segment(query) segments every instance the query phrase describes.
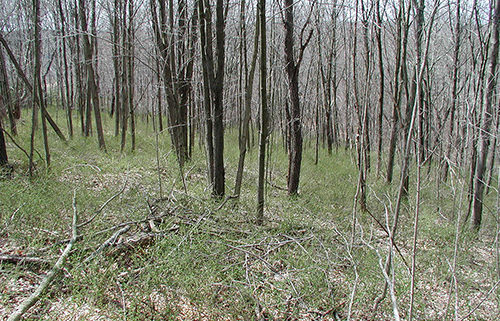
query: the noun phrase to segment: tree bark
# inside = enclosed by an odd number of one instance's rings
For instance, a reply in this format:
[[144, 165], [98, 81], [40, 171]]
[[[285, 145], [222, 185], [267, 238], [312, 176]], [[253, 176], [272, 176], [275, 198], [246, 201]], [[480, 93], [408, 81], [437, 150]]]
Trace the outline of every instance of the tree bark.
[[496, 90], [496, 77], [500, 39], [499, 41], [500, 25], [500, 0], [496, 0], [494, 15], [492, 21], [492, 28], [493, 40], [490, 59], [490, 70], [488, 78], [485, 102], [480, 134], [480, 142], [476, 167], [476, 171], [474, 181], [474, 190], [471, 223], [473, 229], [479, 230], [482, 219], [483, 201], [485, 184], [484, 177], [491, 136], [490, 129], [493, 118], [493, 114], [494, 94]]
[[302, 158], [302, 150], [303, 140], [302, 135], [301, 114], [298, 79], [300, 66], [304, 51], [310, 39], [312, 32], [310, 33], [308, 38], [305, 43], [301, 45], [298, 61], [295, 60], [294, 49], [294, 0], [285, 0], [285, 16], [284, 20], [285, 34], [285, 44], [284, 48], [285, 54], [285, 67], [288, 81], [289, 97], [290, 102], [289, 107], [289, 127], [290, 131], [289, 136], [289, 148], [288, 155], [289, 159], [287, 189], [289, 195], [296, 195], [298, 191]]
[[[251, 114], [251, 104], [253, 92], [253, 86], [259, 43], [260, 24], [258, 16], [257, 17], [253, 51], [250, 64], [250, 69], [248, 75], [245, 73], [245, 92], [244, 107], [241, 134], [239, 141], [239, 146], [240, 152], [237, 171], [234, 191], [234, 195], [239, 196], [240, 194], [245, 160], [247, 149], [247, 142], [249, 138], [249, 129]], [[245, 69], [247, 69], [246, 62], [245, 63]], [[243, 41], [246, 41], [246, 35]], [[244, 5], [244, 0], [241, 4]]]
[[[87, 76], [87, 108], [92, 105], [94, 112], [96, 127], [98, 138], [99, 148], [102, 150], [106, 150], [101, 118], [99, 99], [94, 68], [93, 61], [93, 49], [90, 42], [88, 32], [88, 25], [85, 4], [85, 0], [79, 0], [79, 15], [82, 31], [83, 46]], [[95, 15], [93, 15], [93, 16], [95, 20]]]
[[259, 161], [258, 184], [257, 207], [257, 224], [262, 225], [264, 220], [264, 209], [265, 177], [265, 167], [266, 145], [268, 133], [268, 114], [266, 84], [267, 77], [266, 40], [266, 25], [265, 4], [266, 0], [259, 0], [259, 8], [260, 40], [261, 47], [260, 62], [260, 91], [261, 103], [260, 110], [261, 120], [259, 144]]

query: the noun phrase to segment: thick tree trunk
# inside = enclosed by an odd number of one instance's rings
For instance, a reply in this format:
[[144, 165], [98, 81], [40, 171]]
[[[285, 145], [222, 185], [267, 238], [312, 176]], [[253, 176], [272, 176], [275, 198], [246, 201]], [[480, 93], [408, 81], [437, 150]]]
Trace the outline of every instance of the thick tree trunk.
[[298, 78], [299, 74], [300, 62], [295, 62], [294, 49], [294, 14], [293, 10], [294, 0], [285, 0], [285, 19], [284, 23], [285, 27], [285, 64], [288, 81], [289, 97], [290, 101], [289, 108], [290, 125], [288, 158], [289, 156], [288, 177], [287, 187], [289, 195], [294, 195], [298, 193], [302, 156], [302, 148], [303, 140], [302, 135], [301, 114]]
[[224, 116], [223, 101], [224, 69], [225, 55], [225, 33], [224, 28], [225, 24], [224, 13], [224, 7], [223, 0], [216, 0], [216, 44], [217, 66], [217, 70], [213, 85], [213, 89], [214, 93], [213, 97], [214, 101], [214, 183], [213, 194], [217, 197], [222, 197], [225, 193], [225, 174], [223, 154], [224, 154], [224, 133], [223, 118]]

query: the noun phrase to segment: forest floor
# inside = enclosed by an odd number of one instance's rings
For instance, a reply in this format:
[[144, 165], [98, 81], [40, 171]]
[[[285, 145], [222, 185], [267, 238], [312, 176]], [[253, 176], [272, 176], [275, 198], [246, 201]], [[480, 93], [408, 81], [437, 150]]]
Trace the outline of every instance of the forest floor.
[[[389, 270], [390, 290], [376, 309], [373, 304], [384, 288], [383, 267], [390, 249], [387, 235], [375, 220], [384, 225], [392, 221], [397, 183], [390, 186], [377, 176], [374, 163], [368, 181], [368, 213], [353, 209], [357, 178], [354, 154], [342, 148], [329, 155], [320, 147], [318, 164], [314, 165], [314, 144], [306, 142], [299, 195], [291, 199], [285, 193], [287, 161], [280, 137], [274, 137], [269, 155], [264, 226], [254, 224], [256, 203], [257, 147], [253, 147], [247, 157], [240, 199], [213, 200], [207, 185], [205, 155], [201, 144], [194, 147], [192, 160], [180, 172], [166, 132], [159, 135], [159, 157], [157, 166], [155, 135], [150, 123], [138, 121], [136, 152], [130, 152], [129, 142], [122, 154], [119, 150], [119, 140], [112, 131], [106, 132], [107, 153], [98, 149], [96, 138], [83, 138], [78, 131], [69, 143], [62, 143], [50, 132], [52, 163], [49, 171], [44, 165], [41, 138], [36, 137], [40, 156], [35, 154], [37, 169], [33, 178], [28, 177], [27, 157], [8, 140], [8, 150], [13, 173], [3, 173], [0, 182], [0, 319], [7, 317], [19, 303], [31, 294], [54, 264], [70, 238], [74, 202], [78, 217], [78, 238], [62, 271], [40, 301], [24, 315], [26, 319], [63, 320], [346, 320], [392, 320], [395, 307], [404, 320], [409, 315], [415, 188], [413, 171], [410, 195], [404, 203], [395, 240], [398, 251], [392, 248], [393, 262]], [[500, 295], [498, 190], [490, 188], [482, 227], [478, 234], [470, 232], [465, 215], [467, 211], [467, 176], [455, 168], [447, 182], [436, 179], [439, 168], [433, 164], [423, 167], [419, 228], [417, 246], [414, 306], [414, 320], [496, 320], [500, 314]], [[228, 129], [225, 142], [226, 194], [231, 195], [238, 160], [237, 133]], [[21, 124], [17, 144], [29, 150], [29, 123]], [[105, 116], [105, 128], [113, 128], [111, 119]], [[59, 110], [59, 123], [64, 125], [64, 117]]]

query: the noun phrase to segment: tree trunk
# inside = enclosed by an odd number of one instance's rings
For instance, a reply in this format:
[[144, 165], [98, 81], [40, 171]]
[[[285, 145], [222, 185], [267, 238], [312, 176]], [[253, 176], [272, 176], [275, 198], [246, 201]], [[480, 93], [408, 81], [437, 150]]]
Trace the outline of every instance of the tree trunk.
[[[245, 74], [245, 93], [243, 117], [241, 133], [239, 141], [239, 148], [240, 152], [237, 171], [234, 191], [234, 195], [240, 196], [241, 185], [243, 176], [244, 165], [247, 149], [247, 142], [249, 138], [249, 126], [251, 115], [251, 104], [253, 92], [253, 86], [259, 43], [259, 32], [260, 24], [258, 16], [257, 17], [253, 51], [250, 66], [250, 70], [248, 74]], [[245, 36], [243, 41], [246, 41], [246, 32], [244, 32]], [[245, 70], [248, 68], [245, 60]], [[244, 0], [241, 4], [244, 5]]]
[[268, 116], [266, 84], [267, 77], [266, 40], [266, 25], [265, 4], [266, 0], [259, 0], [259, 8], [258, 15], [259, 13], [260, 35], [261, 50], [260, 59], [260, 94], [261, 102], [260, 111], [261, 127], [259, 143], [259, 164], [257, 205], [257, 224], [262, 225], [264, 218], [265, 169], [265, 162], [266, 146], [268, 131]]
[[69, 74], [69, 70], [67, 54], [66, 37], [66, 20], [63, 9], [62, 4], [62, 0], [58, 0], [58, 9], [60, 18], [61, 28], [62, 56], [64, 72], [64, 89], [65, 101], [67, 105], [65, 107], [66, 111], [68, 131], [71, 139], [73, 136], [73, 129], [72, 110], [73, 102], [71, 99], [70, 91]]
[[490, 70], [488, 78], [485, 102], [480, 134], [480, 142], [476, 167], [476, 172], [474, 180], [474, 190], [471, 223], [473, 229], [477, 230], [480, 228], [482, 217], [484, 189], [485, 188], [484, 177], [490, 142], [490, 129], [493, 118], [493, 113], [494, 95], [496, 88], [496, 81], [497, 63], [499, 50], [500, 14], [500, 0], [496, 0], [495, 9], [492, 21], [492, 28], [493, 38], [492, 49], [490, 59]]
[[33, 86], [34, 100], [37, 101], [41, 111], [42, 128], [43, 140], [44, 145], [46, 166], [49, 167], [50, 165], [50, 152], [48, 142], [47, 130], [46, 117], [46, 105], [44, 97], [44, 93], [42, 87], [40, 69], [41, 71], [41, 38], [40, 23], [41, 25], [40, 16], [40, 4], [39, 0], [33, 0], [33, 7], [34, 31], [34, 53], [33, 51], [34, 71], [33, 78], [34, 82]]
[[290, 119], [289, 147], [288, 155], [289, 159], [287, 188], [289, 196], [298, 194], [302, 156], [302, 148], [303, 142], [301, 120], [301, 112], [299, 96], [299, 87], [298, 80], [300, 65], [303, 53], [312, 33], [310, 35], [305, 44], [301, 44], [301, 50], [298, 61], [296, 63], [294, 52], [294, 14], [293, 10], [294, 0], [285, 0], [285, 16], [284, 20], [285, 32], [285, 65], [288, 81], [289, 96], [290, 102], [289, 115]]
[[6, 146], [5, 138], [2, 125], [2, 120], [0, 115], [0, 166], [3, 166], [7, 164], [8, 162], [8, 156]]
[[377, 145], [377, 176], [379, 175], [382, 162], [383, 130], [384, 99], [384, 94], [385, 90], [384, 85], [384, 76], [385, 78], [383, 59], [382, 52], [382, 19], [380, 9], [380, 1], [376, 1], [376, 18], [377, 24], [375, 27], [376, 43], [377, 41], [379, 76], [379, 89], [378, 112], [377, 125], [378, 129], [377, 134], [378, 138]]
[[[92, 49], [88, 34], [88, 27], [85, 4], [85, 0], [79, 0], [79, 16], [83, 34], [82, 35], [87, 78], [87, 108], [90, 108], [90, 103], [91, 103], [94, 111], [99, 147], [102, 150], [106, 150], [101, 118], [99, 100], [93, 61], [93, 49]], [[95, 20], [95, 15], [93, 15], [93, 16]], [[89, 128], [87, 128], [88, 133]]]
[[224, 74], [225, 50], [225, 34], [224, 27], [225, 25], [223, 0], [216, 0], [216, 43], [217, 69], [212, 88], [213, 88], [214, 110], [214, 183], [213, 194], [217, 197], [223, 197], [225, 193], [225, 174], [223, 154], [224, 154], [224, 133], [223, 118], [224, 114], [223, 109], [223, 96]]

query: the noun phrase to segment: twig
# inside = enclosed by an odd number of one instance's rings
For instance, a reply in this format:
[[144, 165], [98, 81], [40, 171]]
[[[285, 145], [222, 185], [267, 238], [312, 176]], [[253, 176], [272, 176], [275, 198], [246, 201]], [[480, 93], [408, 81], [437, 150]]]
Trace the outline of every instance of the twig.
[[224, 200], [215, 210], [216, 211], [220, 210], [230, 199], [237, 199], [238, 197], [238, 195], [231, 195], [227, 196]]
[[[9, 132], [2, 128], [0, 128], [0, 130], [1, 130], [7, 135], [14, 145], [18, 148], [29, 158], [29, 155], [25, 149], [18, 144], [15, 140], [10, 134]], [[35, 148], [35, 151], [41, 159], [43, 159], [40, 153]]]
[[15, 216], [19, 211], [26, 203], [26, 202], [22, 204], [20, 204], [22, 205], [18, 207], [13, 213], [10, 218], [10, 222], [12, 222], [14, 220]]
[[495, 283], [495, 284], [488, 292], [480, 302], [465, 316], [462, 319], [461, 317], [461, 321], [465, 320], [466, 319], [472, 315], [484, 302], [489, 296], [496, 288], [500, 283], [500, 280]]
[[72, 236], [71, 240], [68, 244], [59, 258], [53, 267], [46, 276], [32, 295], [25, 300], [16, 308], [14, 313], [8, 318], [8, 321], [16, 321], [21, 319], [22, 315], [38, 301], [45, 290], [46, 290], [62, 268], [64, 263], [70, 252], [77, 238], [77, 220], [76, 197], [76, 192], [74, 192], [73, 199], [73, 207]]
[[283, 187], [279, 186], [272, 182], [268, 180], [267, 181], [267, 182], [270, 186], [282, 191], [287, 191], [287, 189]]
[[107, 239], [104, 243], [99, 246], [95, 252], [94, 252], [88, 257], [83, 261], [83, 263], [87, 263], [88, 262], [94, 258], [107, 247], [111, 245], [116, 241], [119, 236], [127, 232], [131, 227], [130, 225], [127, 225], [114, 233], [111, 237]]
[[90, 219], [85, 222], [78, 225], [78, 228], [80, 228], [91, 223], [104, 209], [108, 204], [121, 194], [122, 194], [126, 187], [127, 183], [127, 181], [126, 180], [121, 190], [115, 194], [103, 203], [101, 206]]

